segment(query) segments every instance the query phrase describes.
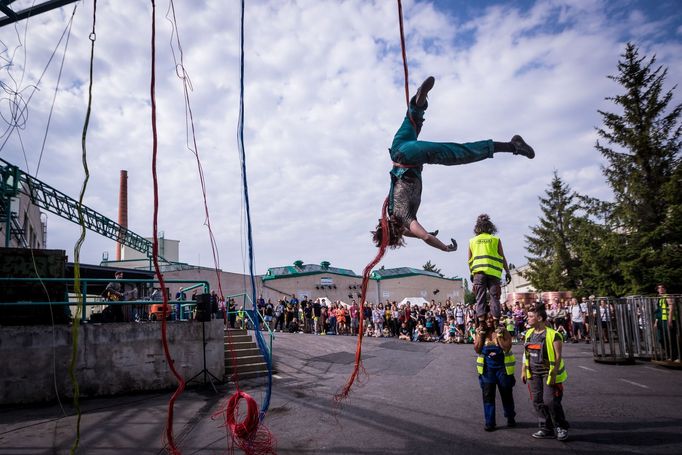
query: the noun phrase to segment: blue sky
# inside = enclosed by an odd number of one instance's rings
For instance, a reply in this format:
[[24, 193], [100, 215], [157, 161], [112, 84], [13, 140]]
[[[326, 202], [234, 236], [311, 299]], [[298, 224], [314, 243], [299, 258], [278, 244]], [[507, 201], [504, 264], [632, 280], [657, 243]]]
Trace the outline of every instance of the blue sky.
[[[605, 98], [620, 93], [620, 87], [610, 80], [627, 40], [638, 44], [643, 55], [657, 54], [658, 63], [669, 68], [668, 87], [682, 82], [682, 20], [677, 1], [404, 1], [411, 93], [428, 74], [437, 78], [421, 139], [462, 142], [484, 139], [507, 140], [518, 133], [537, 149], [534, 161], [508, 155], [465, 166], [429, 166], [424, 172], [424, 193], [418, 219], [429, 229], [439, 229], [446, 240], [454, 236], [464, 247], [479, 213], [488, 212], [498, 227], [510, 261], [518, 265], [526, 261], [524, 236], [539, 218], [538, 198], [550, 184], [554, 169], [575, 191], [608, 199], [609, 193], [600, 169], [604, 162], [594, 146], [600, 120], [597, 109], [614, 109]], [[404, 113], [403, 79], [396, 3], [391, 1], [262, 0], [246, 2], [246, 143], [257, 272], [302, 260], [308, 264], [324, 261], [360, 273], [376, 252], [369, 239], [388, 189], [390, 164], [387, 149]], [[151, 236], [152, 207], [149, 90], [150, 6], [136, 1], [121, 9], [120, 2], [98, 1], [93, 108], [88, 140], [91, 180], [85, 199], [88, 206], [116, 220], [119, 169], [129, 170], [129, 221], [132, 231]], [[243, 213], [236, 139], [239, 73], [239, 2], [210, 1], [176, 3], [186, 68], [192, 80], [191, 100], [208, 193], [208, 201], [223, 270], [245, 271]], [[186, 145], [182, 84], [176, 76], [169, 43], [171, 30], [164, 16], [168, 3], [157, 4], [157, 95], [159, 111], [160, 228], [167, 238], [180, 240], [181, 261], [212, 265], [196, 164]], [[92, 5], [79, 2], [38, 178], [76, 198], [83, 176], [80, 166], [80, 141], [86, 103]], [[73, 5], [0, 30], [0, 37], [13, 66], [0, 70], [0, 80], [16, 92], [29, 93], [35, 85], [70, 16]], [[31, 100], [26, 127], [12, 132], [0, 155], [35, 175], [64, 46], [60, 47]], [[448, 276], [467, 275], [465, 250], [446, 254], [411, 239], [406, 248], [388, 252], [381, 265], [420, 267], [430, 260]], [[48, 247], [66, 249], [71, 259], [79, 227], [48, 214]], [[105, 251], [114, 257], [114, 243], [89, 232], [82, 254], [83, 260], [97, 264]], [[10, 93], [0, 103], [0, 113], [7, 119]]]

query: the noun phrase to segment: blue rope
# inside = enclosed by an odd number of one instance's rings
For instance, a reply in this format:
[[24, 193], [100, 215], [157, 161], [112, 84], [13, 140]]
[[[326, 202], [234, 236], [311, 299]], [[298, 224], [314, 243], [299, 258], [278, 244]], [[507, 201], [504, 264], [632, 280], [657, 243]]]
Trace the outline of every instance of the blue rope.
[[238, 124], [238, 144], [240, 155], [245, 204], [247, 224], [248, 248], [250, 277], [252, 292], [252, 314], [255, 327], [254, 330], [258, 347], [265, 360], [268, 371], [268, 380], [266, 393], [261, 408], [259, 418], [262, 423], [269, 407], [272, 387], [272, 366], [270, 354], [261, 331], [257, 311], [256, 288], [254, 270], [254, 260], [253, 243], [247, 180], [246, 163], [246, 157], [244, 149], [243, 133], [244, 127], [244, 10], [245, 12], [244, 0], [241, 0], [241, 7], [240, 55], [240, 100]]

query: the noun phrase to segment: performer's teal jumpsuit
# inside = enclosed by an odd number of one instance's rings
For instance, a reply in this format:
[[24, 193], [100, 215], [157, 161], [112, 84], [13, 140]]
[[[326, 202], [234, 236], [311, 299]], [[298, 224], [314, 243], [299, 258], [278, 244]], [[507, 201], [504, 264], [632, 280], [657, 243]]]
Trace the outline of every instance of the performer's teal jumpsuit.
[[494, 144], [492, 140], [488, 140], [466, 143], [447, 143], [423, 141], [417, 140], [418, 135], [424, 120], [424, 112], [428, 106], [427, 102], [422, 108], [416, 105], [413, 98], [410, 104], [409, 110], [416, 125], [417, 129], [412, 125], [409, 115], [407, 115], [395, 135], [390, 150], [390, 156], [393, 162], [404, 166], [394, 166], [391, 171], [390, 209], [392, 213], [394, 188], [396, 181], [400, 179], [408, 172], [412, 172], [421, 181], [421, 171], [424, 164], [457, 165], [471, 163], [493, 157], [494, 149]]

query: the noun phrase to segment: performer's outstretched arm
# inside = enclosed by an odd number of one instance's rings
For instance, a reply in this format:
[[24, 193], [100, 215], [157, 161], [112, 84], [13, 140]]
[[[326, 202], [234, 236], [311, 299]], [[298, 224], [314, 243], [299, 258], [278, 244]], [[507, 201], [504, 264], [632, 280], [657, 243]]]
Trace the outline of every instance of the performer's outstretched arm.
[[409, 225], [409, 229], [405, 229], [404, 235], [411, 237], [419, 238], [432, 247], [448, 252], [455, 251], [457, 246], [453, 244], [446, 245], [435, 236], [428, 232], [417, 220], [413, 220]]

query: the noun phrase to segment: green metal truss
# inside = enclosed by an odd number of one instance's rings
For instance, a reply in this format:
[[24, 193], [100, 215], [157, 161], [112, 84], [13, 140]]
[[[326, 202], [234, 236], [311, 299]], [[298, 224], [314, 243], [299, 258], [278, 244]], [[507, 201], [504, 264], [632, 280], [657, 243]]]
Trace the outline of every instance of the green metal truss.
[[90, 230], [120, 243], [137, 251], [144, 253], [149, 259], [153, 254], [153, 243], [85, 205], [81, 205], [74, 199], [34, 177], [27, 174], [17, 167], [0, 158], [0, 206], [2, 206], [1, 221], [7, 223], [8, 229], [11, 218], [10, 207], [10, 200], [20, 192], [28, 195], [33, 204], [72, 222], [80, 225], [78, 209], [80, 205], [82, 212], [85, 227]]

